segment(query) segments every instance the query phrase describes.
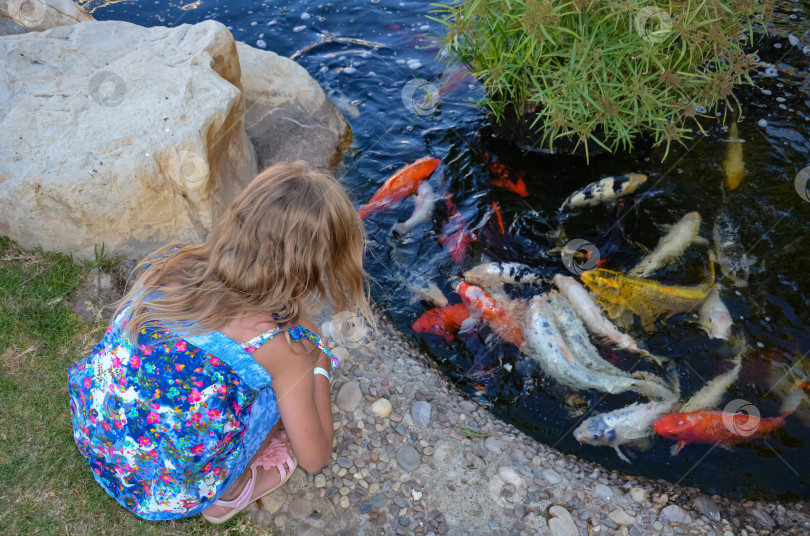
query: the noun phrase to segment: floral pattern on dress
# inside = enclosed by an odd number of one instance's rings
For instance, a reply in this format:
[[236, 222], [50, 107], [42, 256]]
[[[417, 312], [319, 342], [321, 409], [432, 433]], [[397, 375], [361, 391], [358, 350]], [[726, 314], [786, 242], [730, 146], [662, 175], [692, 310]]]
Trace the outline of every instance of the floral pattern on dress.
[[89, 463], [96, 479], [120, 504], [146, 519], [169, 519], [183, 517], [206, 503], [212, 503], [239, 456], [255, 394], [224, 361], [182, 340], [170, 340], [165, 331], [142, 329], [134, 345], [123, 333], [125, 308], [111, 324], [102, 340], [85, 359], [69, 370], [70, 407], [73, 415], [74, 437], [79, 450]]

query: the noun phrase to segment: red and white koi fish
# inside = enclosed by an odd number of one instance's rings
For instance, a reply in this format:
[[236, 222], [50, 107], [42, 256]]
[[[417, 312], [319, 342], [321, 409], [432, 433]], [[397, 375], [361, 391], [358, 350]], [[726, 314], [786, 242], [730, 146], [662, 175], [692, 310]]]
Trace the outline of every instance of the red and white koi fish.
[[477, 241], [478, 237], [471, 231], [467, 227], [461, 215], [452, 200], [451, 194], [447, 193], [445, 199], [450, 215], [450, 219], [445, 225], [439, 241], [452, 256], [456, 264], [460, 264], [466, 254], [466, 249], [469, 244]]
[[496, 300], [488, 293], [479, 287], [471, 285], [462, 281], [457, 281], [454, 286], [455, 291], [461, 296], [462, 300], [472, 315], [482, 317], [497, 334], [506, 341], [515, 344], [519, 349], [524, 341], [523, 334], [519, 324], [505, 306]]
[[419, 333], [430, 333], [443, 337], [448, 343], [460, 328], [461, 324], [471, 315], [466, 305], [462, 303], [458, 303], [429, 310], [420, 316], [412, 325], [412, 329]]
[[425, 157], [401, 169], [392, 175], [378, 190], [367, 203], [358, 209], [359, 216], [364, 219], [375, 211], [382, 209], [412, 194], [422, 182], [429, 178], [442, 161], [436, 158]]

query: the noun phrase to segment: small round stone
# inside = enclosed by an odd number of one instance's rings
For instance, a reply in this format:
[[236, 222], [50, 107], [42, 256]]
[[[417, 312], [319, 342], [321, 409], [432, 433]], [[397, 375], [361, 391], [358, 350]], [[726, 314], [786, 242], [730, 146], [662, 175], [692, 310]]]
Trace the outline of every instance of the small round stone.
[[384, 418], [389, 416], [392, 410], [391, 402], [384, 398], [380, 398], [371, 404], [370, 408], [373, 413], [378, 416]]
[[342, 496], [340, 499], [339, 503], [340, 507], [345, 509], [349, 507], [351, 503], [350, 504], [350, 500], [348, 496]]
[[314, 481], [316, 488], [324, 488], [326, 485], [326, 478], [323, 474], [319, 474], [315, 476]]
[[292, 499], [288, 507], [288, 514], [294, 519], [304, 519], [312, 513], [313, 509], [312, 502], [304, 498], [299, 497], [299, 498]]
[[429, 425], [431, 416], [431, 404], [425, 401], [416, 401], [411, 408], [411, 412], [414, 422], [421, 427], [425, 427]]
[[261, 508], [270, 514], [274, 514], [279, 511], [286, 501], [287, 499], [287, 495], [286, 491], [282, 489], [279, 489], [259, 499]]
[[350, 412], [357, 409], [362, 399], [362, 394], [359, 385], [356, 381], [349, 381], [342, 386], [338, 391], [335, 400], [337, 407], [345, 412]]
[[418, 468], [421, 463], [420, 456], [418, 452], [414, 448], [409, 445], [403, 445], [397, 450], [396, 457], [398, 463], [401, 468], [407, 471], [412, 471]]

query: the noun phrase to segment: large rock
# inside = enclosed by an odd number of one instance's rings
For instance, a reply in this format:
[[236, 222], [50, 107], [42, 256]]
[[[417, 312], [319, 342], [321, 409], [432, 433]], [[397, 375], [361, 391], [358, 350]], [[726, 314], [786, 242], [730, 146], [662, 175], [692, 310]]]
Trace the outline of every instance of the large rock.
[[234, 40], [225, 26], [213, 20], [174, 28], [157, 27], [147, 28], [124, 22], [90, 21], [43, 31], [0, 37], [0, 235], [8, 235], [23, 247], [70, 252], [84, 258], [93, 256], [94, 245], [104, 244], [111, 253], [136, 258], [170, 241], [198, 242], [205, 239], [214, 221], [257, 172], [256, 156], [244, 128], [244, 102], [240, 86], [241, 70]]
[[9, 19], [25, 29], [32, 31], [41, 31], [59, 26], [72, 25], [81, 22], [95, 20], [86, 11], [71, 0], [0, 0], [0, 35], [7, 33], [20, 33], [17, 28], [2, 19]]
[[342, 114], [317, 83], [297, 62], [268, 51], [259, 50], [240, 42], [237, 47], [242, 69], [242, 84], [246, 106], [245, 125], [248, 134], [255, 147], [261, 169], [281, 160], [301, 159], [316, 167], [336, 168], [343, 150], [351, 141], [351, 129]]

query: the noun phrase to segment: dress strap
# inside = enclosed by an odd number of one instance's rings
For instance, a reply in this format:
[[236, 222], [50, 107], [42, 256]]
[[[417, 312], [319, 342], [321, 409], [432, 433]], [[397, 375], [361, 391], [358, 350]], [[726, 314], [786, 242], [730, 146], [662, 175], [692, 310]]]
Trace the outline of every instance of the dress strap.
[[297, 324], [288, 327], [284, 325], [280, 325], [276, 328], [268, 331], [257, 336], [247, 342], [241, 345], [248, 353], [252, 353], [264, 344], [275, 337], [286, 329], [289, 333], [292, 339], [297, 342], [304, 338], [310, 341], [328, 356], [331, 360], [332, 370], [335, 370], [339, 364], [339, 359], [329, 350], [321, 337], [303, 326]]

